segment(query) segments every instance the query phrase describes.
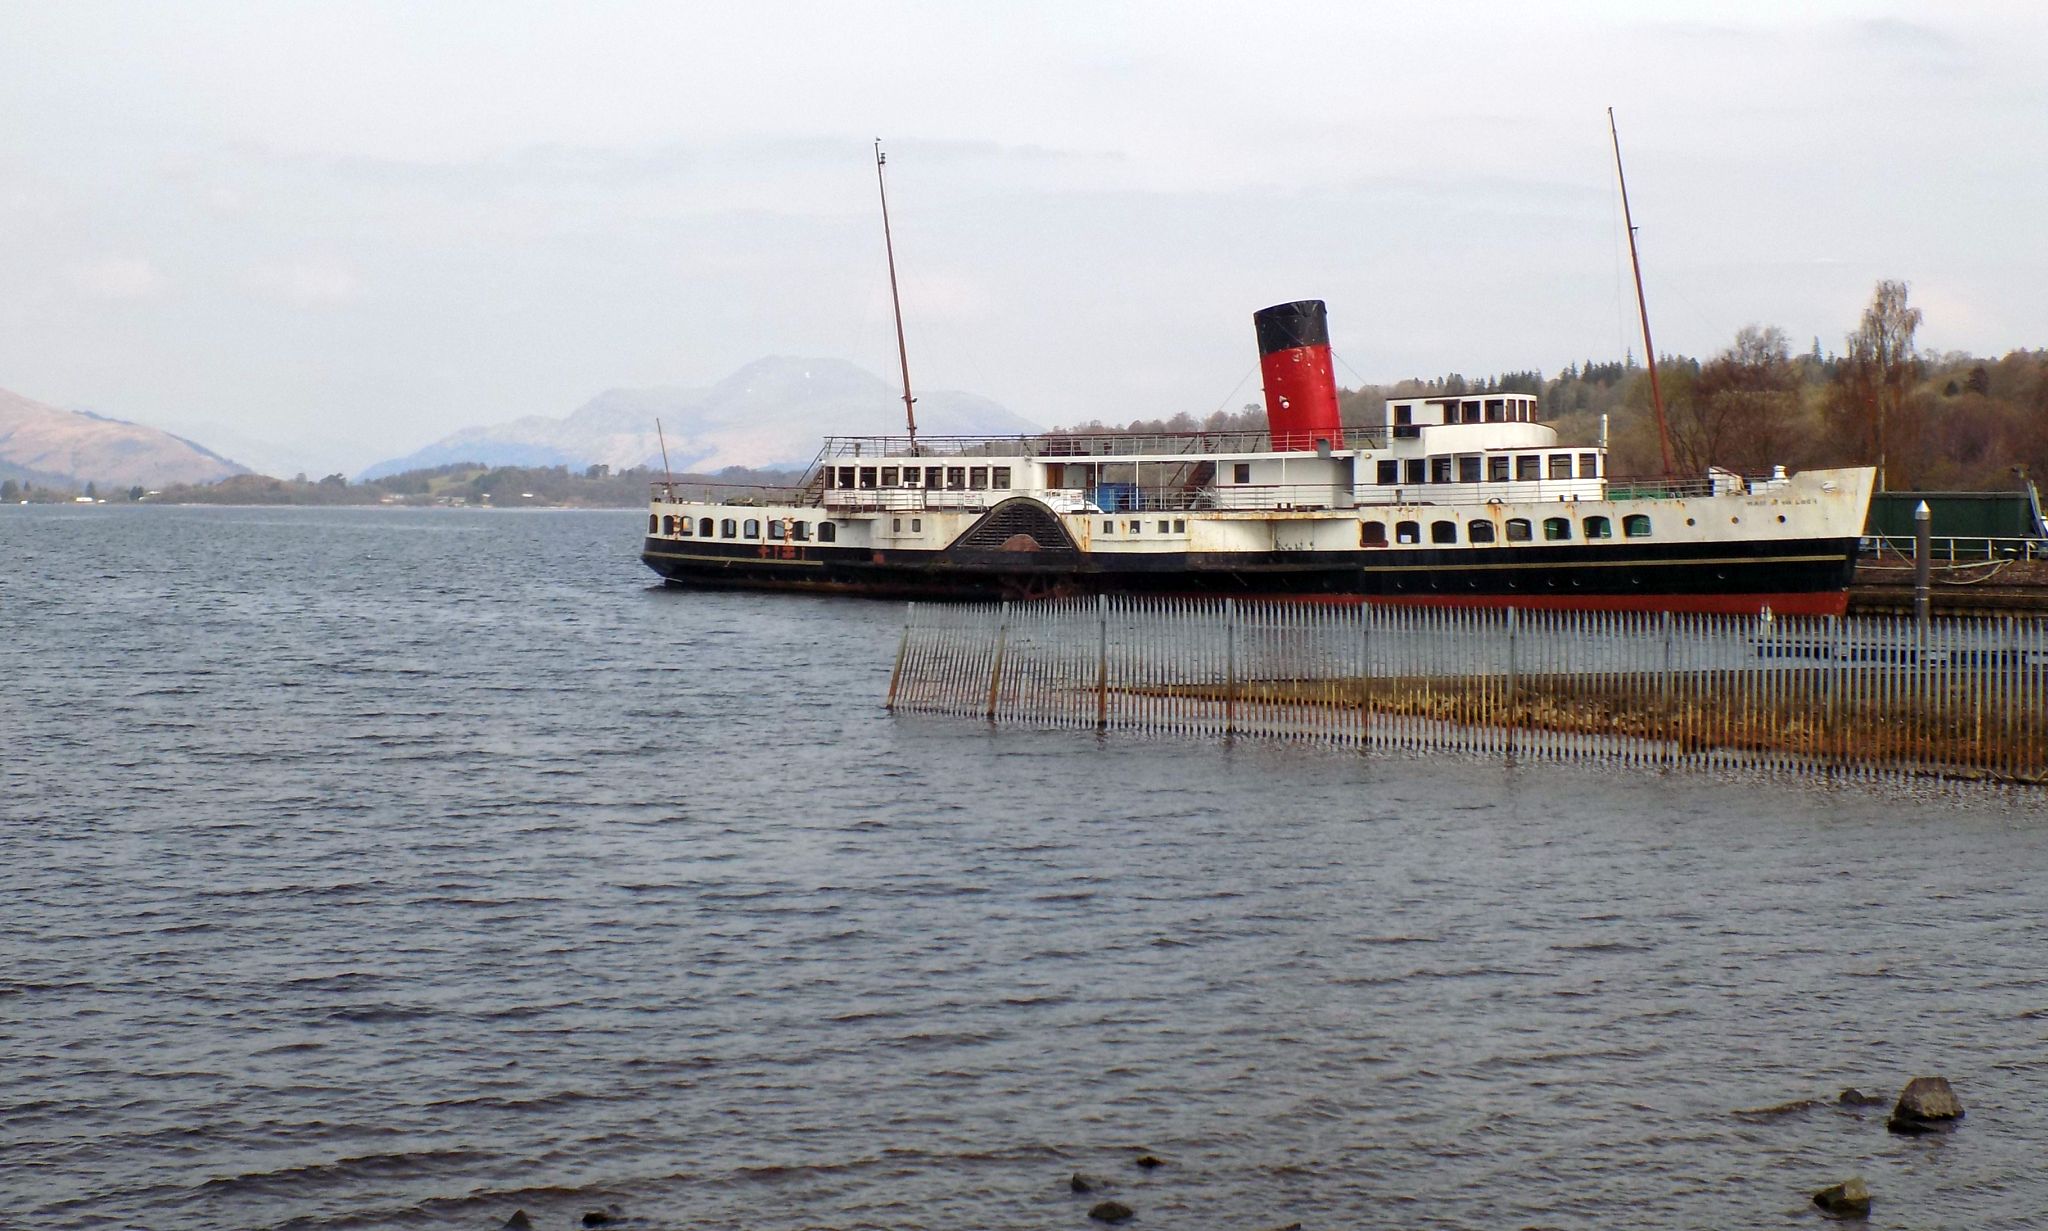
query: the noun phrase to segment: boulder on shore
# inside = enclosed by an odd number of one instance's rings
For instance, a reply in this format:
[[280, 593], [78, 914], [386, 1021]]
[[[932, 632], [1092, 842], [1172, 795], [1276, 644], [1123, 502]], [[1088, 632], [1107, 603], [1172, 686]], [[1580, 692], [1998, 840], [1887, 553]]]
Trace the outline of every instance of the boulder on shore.
[[1814, 1194], [1813, 1203], [1829, 1215], [1839, 1218], [1859, 1218], [1868, 1216], [1871, 1206], [1871, 1198], [1865, 1181], [1858, 1176], [1844, 1182], [1822, 1190]]
[[1107, 1223], [1118, 1223], [1133, 1217], [1134, 1213], [1132, 1208], [1120, 1202], [1112, 1200], [1106, 1200], [1098, 1203], [1090, 1209], [1088, 1215], [1090, 1219]]
[[1886, 1126], [1895, 1133], [1918, 1134], [1949, 1127], [1964, 1114], [1961, 1104], [1947, 1081], [1939, 1076], [1914, 1078], [1905, 1086]]

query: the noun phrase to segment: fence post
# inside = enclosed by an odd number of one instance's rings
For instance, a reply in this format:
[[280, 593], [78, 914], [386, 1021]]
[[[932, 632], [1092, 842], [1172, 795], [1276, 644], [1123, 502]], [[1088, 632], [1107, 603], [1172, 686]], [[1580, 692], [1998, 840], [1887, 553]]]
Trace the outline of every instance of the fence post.
[[1662, 646], [1662, 670], [1660, 678], [1660, 708], [1663, 721], [1666, 725], [1667, 765], [1675, 765], [1679, 757], [1679, 729], [1673, 709], [1673, 616], [1671, 610], [1661, 612]]
[[1097, 730], [1102, 731], [1107, 729], [1107, 684], [1108, 680], [1107, 661], [1107, 628], [1109, 597], [1105, 594], [1099, 594], [1097, 605], [1098, 627], [1097, 702]]
[[1009, 601], [1005, 600], [1000, 605], [997, 631], [987, 697], [986, 718], [991, 722], [995, 721], [1000, 692], [1001, 676], [1004, 659], [1010, 607]]
[[1505, 727], [1504, 745], [1507, 763], [1512, 765], [1514, 761], [1515, 747], [1517, 684], [1517, 650], [1518, 610], [1511, 606], [1506, 610], [1507, 658], [1504, 723]]
[[899, 649], [892, 670], [885, 709], [893, 711], [905, 662], [912, 625], [914, 621], [916, 603], [913, 601], [906, 604], [904, 628], [899, 643]]
[[1371, 602], [1362, 600], [1356, 608], [1359, 622], [1359, 660], [1357, 678], [1359, 717], [1359, 738], [1361, 750], [1369, 748], [1371, 740], [1372, 689], [1371, 678]]
[[1234, 725], [1237, 685], [1237, 631], [1236, 606], [1234, 598], [1225, 598], [1224, 605], [1226, 641], [1225, 737], [1234, 735]]

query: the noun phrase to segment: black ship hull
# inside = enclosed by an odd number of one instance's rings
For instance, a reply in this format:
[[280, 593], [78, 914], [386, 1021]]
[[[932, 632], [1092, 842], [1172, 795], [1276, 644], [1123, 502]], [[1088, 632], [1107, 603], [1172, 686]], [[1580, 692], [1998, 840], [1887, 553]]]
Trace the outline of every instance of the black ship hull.
[[1532, 545], [1486, 549], [1400, 548], [1250, 553], [1088, 553], [1073, 551], [870, 550], [809, 544], [693, 542], [646, 538], [641, 559], [669, 584], [689, 587], [849, 594], [896, 599], [948, 600], [1027, 599], [1102, 594], [1198, 595], [1336, 602], [1366, 601], [1423, 605], [1744, 613], [1767, 607], [1782, 614], [1841, 615], [1854, 573], [1855, 538], [1618, 546]]

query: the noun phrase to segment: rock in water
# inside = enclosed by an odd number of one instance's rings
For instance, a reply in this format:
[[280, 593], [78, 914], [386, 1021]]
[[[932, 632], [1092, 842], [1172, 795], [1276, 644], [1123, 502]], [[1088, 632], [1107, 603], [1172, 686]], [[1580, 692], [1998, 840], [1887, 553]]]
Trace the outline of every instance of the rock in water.
[[516, 1209], [503, 1226], [503, 1231], [532, 1231], [532, 1223], [529, 1217], [523, 1209]]
[[582, 1214], [581, 1225], [586, 1228], [594, 1228], [607, 1226], [614, 1221], [614, 1216], [609, 1212], [602, 1210], [592, 1210]]
[[1886, 1125], [1893, 1132], [1912, 1134], [1923, 1133], [1950, 1126], [1964, 1114], [1962, 1106], [1947, 1081], [1940, 1076], [1913, 1078], [1905, 1087]]
[[1868, 1216], [1871, 1206], [1871, 1199], [1865, 1181], [1859, 1176], [1815, 1193], [1812, 1202], [1831, 1216], [1842, 1218], [1859, 1218]]
[[1079, 1193], [1091, 1192], [1107, 1186], [1107, 1182], [1102, 1178], [1081, 1173], [1076, 1171], [1070, 1178], [1070, 1188], [1072, 1192]]
[[1139, 1156], [1135, 1161], [1135, 1165], [1142, 1169], [1151, 1170], [1164, 1165], [1162, 1160], [1150, 1154]]
[[1840, 1106], [1857, 1107], [1882, 1106], [1886, 1100], [1882, 1096], [1866, 1094], [1853, 1086], [1840, 1091], [1837, 1101]]
[[1090, 1209], [1088, 1215], [1091, 1219], [1107, 1223], [1119, 1223], [1134, 1216], [1133, 1208], [1113, 1200], [1106, 1200], [1098, 1203]]

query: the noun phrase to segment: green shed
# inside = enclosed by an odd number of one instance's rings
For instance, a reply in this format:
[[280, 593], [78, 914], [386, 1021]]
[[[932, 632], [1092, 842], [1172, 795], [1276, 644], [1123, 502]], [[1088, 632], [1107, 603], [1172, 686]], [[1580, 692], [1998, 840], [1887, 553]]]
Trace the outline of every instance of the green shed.
[[1931, 535], [1937, 539], [1984, 540], [2048, 540], [2048, 526], [2044, 521], [2038, 491], [2030, 480], [2020, 490], [1996, 492], [1920, 492], [1892, 491], [1872, 495], [1865, 533], [1910, 541], [1915, 533], [1914, 512], [1922, 500], [1928, 504], [1931, 516]]

